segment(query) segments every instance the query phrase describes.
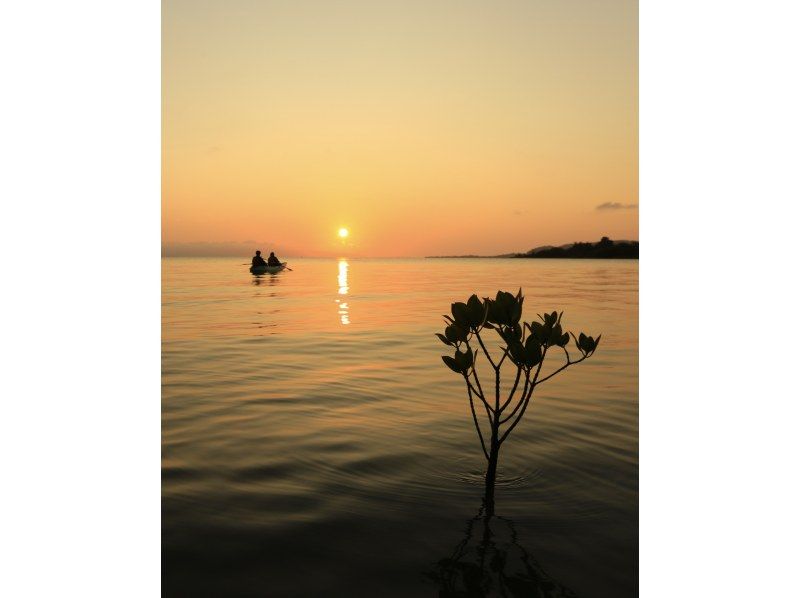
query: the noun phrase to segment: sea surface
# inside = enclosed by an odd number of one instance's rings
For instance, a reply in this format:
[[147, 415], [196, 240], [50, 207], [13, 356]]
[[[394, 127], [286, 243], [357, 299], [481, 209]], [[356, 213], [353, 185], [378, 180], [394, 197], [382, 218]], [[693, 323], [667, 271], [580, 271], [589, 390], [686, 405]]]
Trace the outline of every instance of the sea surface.
[[[469, 596], [564, 596], [624, 598], [638, 594], [638, 260], [407, 259], [289, 259], [290, 271], [254, 278], [240, 258], [163, 258], [162, 265], [162, 583], [164, 596], [364, 597]], [[527, 413], [501, 450], [494, 519], [481, 519], [484, 462], [462, 380], [440, 360], [449, 350], [436, 337], [452, 302], [521, 288], [526, 296], [523, 318], [528, 322], [544, 311], [563, 310], [565, 329], [603, 337], [595, 355], [538, 387]], [[563, 356], [550, 355], [543, 372], [560, 367]]]

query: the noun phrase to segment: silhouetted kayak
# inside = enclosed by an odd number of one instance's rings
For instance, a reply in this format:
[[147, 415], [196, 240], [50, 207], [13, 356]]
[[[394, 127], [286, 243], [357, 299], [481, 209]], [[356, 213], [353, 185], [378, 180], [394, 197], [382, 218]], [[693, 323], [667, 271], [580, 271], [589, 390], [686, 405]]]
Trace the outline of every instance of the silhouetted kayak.
[[287, 264], [285, 261], [278, 266], [250, 266], [250, 272], [255, 275], [270, 274], [275, 274], [282, 271], [286, 268]]

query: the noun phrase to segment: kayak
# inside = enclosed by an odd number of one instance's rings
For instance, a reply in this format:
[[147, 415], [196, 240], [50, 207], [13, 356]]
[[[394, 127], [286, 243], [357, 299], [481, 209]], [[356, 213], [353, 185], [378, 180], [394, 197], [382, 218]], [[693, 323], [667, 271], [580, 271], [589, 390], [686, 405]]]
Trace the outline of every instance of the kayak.
[[253, 275], [274, 274], [280, 272], [286, 268], [287, 264], [285, 261], [278, 266], [251, 266], [249, 270]]

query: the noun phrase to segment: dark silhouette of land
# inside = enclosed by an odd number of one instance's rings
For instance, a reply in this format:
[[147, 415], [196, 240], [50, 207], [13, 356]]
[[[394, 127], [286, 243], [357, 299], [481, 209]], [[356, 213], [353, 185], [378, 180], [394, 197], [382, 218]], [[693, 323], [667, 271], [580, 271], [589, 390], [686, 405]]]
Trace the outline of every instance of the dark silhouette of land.
[[639, 259], [639, 241], [615, 241], [604, 236], [599, 242], [577, 242], [559, 246], [544, 246], [535, 248], [523, 253], [514, 253], [491, 256], [465, 255], [437, 256], [426, 256], [430, 258], [474, 258], [481, 257], [504, 258], [543, 258], [592, 259]]

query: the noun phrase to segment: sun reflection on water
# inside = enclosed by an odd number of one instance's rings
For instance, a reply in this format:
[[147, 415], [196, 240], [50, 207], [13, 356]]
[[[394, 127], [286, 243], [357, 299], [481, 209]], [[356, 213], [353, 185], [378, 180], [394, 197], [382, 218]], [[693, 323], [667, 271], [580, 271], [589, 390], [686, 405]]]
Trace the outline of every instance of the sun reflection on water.
[[[340, 259], [338, 263], [338, 295], [347, 295], [349, 290], [348, 281], [348, 262], [344, 259]], [[337, 298], [335, 301], [339, 304], [338, 314], [340, 315], [340, 320], [341, 324], [346, 325], [350, 324], [349, 315], [349, 307], [347, 302], [341, 298]]]

